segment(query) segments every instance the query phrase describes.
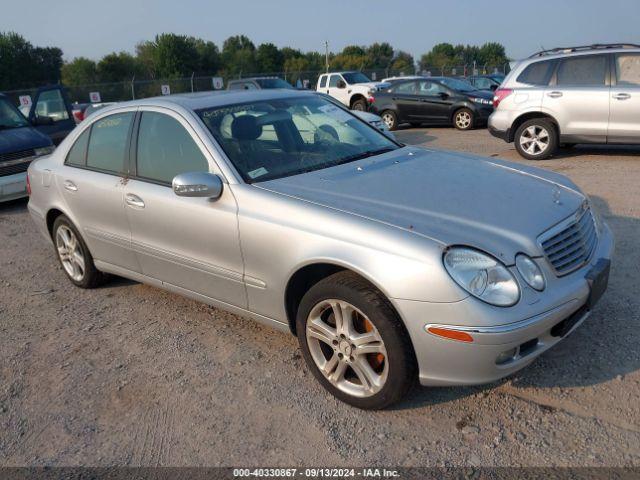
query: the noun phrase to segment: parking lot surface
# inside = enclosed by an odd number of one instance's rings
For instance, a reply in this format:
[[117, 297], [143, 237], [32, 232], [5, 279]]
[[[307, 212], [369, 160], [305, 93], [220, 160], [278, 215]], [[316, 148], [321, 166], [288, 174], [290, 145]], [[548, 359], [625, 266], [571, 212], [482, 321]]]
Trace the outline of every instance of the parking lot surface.
[[[640, 295], [640, 148], [576, 147], [535, 165], [571, 176], [587, 193], [616, 234], [616, 248], [609, 289], [591, 317], [567, 339], [513, 377], [489, 386], [460, 388], [417, 388], [407, 400], [388, 411], [364, 412], [341, 403], [324, 391], [307, 369], [300, 354], [296, 339], [247, 320], [148, 286], [117, 278], [98, 290], [79, 290], [66, 279], [52, 248], [38, 235], [22, 200], [0, 206], [0, 466], [53, 465], [363, 466], [380, 465], [424, 466], [485, 465], [609, 466], [640, 465]], [[449, 128], [401, 129], [395, 134], [404, 143], [469, 152], [523, 162], [512, 147], [481, 130], [459, 132]]]

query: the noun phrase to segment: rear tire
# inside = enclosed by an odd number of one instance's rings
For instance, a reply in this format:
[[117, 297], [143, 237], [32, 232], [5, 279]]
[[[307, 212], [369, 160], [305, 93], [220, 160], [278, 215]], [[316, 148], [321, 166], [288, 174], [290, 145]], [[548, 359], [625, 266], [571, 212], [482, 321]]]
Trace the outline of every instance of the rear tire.
[[404, 326], [389, 302], [374, 286], [352, 272], [341, 271], [320, 281], [305, 294], [298, 309], [296, 323], [298, 340], [305, 360], [312, 373], [325, 389], [344, 402], [362, 409], [382, 409], [402, 399], [416, 382], [417, 374], [417, 363], [411, 342]]
[[89, 250], [77, 229], [69, 219], [64, 215], [60, 215], [55, 219], [52, 230], [52, 238], [56, 249], [56, 253], [64, 272], [72, 283], [81, 288], [94, 288], [104, 283], [106, 279], [106, 275], [95, 268], [94, 262]]
[[521, 156], [530, 160], [541, 160], [550, 158], [557, 151], [558, 145], [558, 136], [555, 125], [549, 120], [545, 118], [535, 118], [524, 122], [517, 130], [514, 137], [514, 141], [516, 149]]
[[470, 130], [474, 128], [475, 117], [473, 112], [467, 108], [461, 108], [454, 113], [453, 120], [453, 124], [455, 128], [459, 130], [464, 131]]
[[396, 114], [392, 111], [390, 110], [386, 110], [382, 112], [381, 117], [383, 121], [389, 130], [396, 130], [398, 126], [398, 122]]

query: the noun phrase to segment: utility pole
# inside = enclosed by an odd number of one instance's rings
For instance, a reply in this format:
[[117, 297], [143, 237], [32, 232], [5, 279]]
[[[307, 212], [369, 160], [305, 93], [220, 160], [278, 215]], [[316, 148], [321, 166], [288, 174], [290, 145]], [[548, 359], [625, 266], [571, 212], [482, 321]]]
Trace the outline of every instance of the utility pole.
[[325, 59], [326, 73], [330, 72], [329, 71], [329, 58], [328, 41], [325, 40]]

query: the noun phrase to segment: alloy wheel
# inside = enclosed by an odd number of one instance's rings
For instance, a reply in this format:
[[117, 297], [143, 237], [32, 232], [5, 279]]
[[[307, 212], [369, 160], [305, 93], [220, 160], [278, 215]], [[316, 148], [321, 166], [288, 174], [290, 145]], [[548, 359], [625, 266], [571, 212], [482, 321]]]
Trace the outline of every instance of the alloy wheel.
[[306, 338], [309, 350], [316, 366], [331, 384], [343, 392], [356, 397], [370, 397], [382, 389], [387, 379], [389, 369], [384, 341], [373, 323], [357, 308], [345, 301], [334, 299], [327, 299], [316, 304], [309, 314], [306, 324]]
[[387, 112], [382, 114], [382, 119], [386, 126], [391, 130], [395, 125], [395, 120], [392, 114]]
[[541, 155], [548, 149], [550, 142], [550, 138], [549, 133], [546, 128], [538, 125], [531, 125], [522, 132], [519, 141], [521, 148], [530, 155], [535, 156]]
[[456, 114], [455, 123], [456, 121], [456, 126], [460, 129], [466, 129], [470, 127], [472, 119], [470, 113], [466, 111], [463, 111]]
[[67, 274], [75, 281], [81, 282], [85, 274], [85, 260], [81, 245], [73, 231], [65, 225], [61, 225], [56, 232], [56, 246], [61, 263]]

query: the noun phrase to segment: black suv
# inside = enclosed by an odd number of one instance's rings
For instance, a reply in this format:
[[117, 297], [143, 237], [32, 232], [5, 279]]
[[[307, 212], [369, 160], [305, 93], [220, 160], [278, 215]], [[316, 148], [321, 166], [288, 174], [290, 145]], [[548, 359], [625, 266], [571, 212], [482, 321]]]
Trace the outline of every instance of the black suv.
[[493, 92], [477, 90], [466, 81], [449, 77], [425, 77], [396, 81], [387, 90], [376, 92], [370, 107], [371, 111], [380, 115], [390, 130], [395, 130], [401, 123], [409, 123], [413, 126], [418, 126], [424, 123], [434, 124], [451, 125], [460, 130], [469, 130], [482, 125], [486, 125], [487, 120], [493, 111], [492, 100]]

